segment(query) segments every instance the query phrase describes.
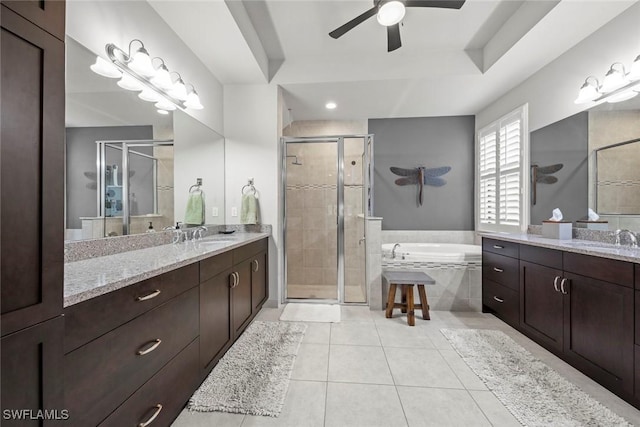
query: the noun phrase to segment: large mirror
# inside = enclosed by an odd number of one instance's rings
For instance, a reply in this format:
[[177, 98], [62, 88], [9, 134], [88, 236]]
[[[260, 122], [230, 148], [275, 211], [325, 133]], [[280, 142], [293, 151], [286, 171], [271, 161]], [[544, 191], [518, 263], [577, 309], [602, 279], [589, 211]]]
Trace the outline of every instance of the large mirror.
[[[110, 79], [94, 73], [89, 68], [96, 60], [97, 52], [93, 52], [71, 37], [66, 37], [66, 134], [65, 239], [72, 240], [105, 237], [156, 231], [183, 221], [188, 198], [199, 190], [205, 195], [205, 224], [224, 224], [224, 138], [181, 110], [160, 114], [153, 104], [139, 99], [137, 93], [123, 89], [116, 84], [119, 79]], [[203, 183], [197, 188], [198, 179]]]
[[531, 177], [532, 192], [531, 209], [531, 224], [538, 224], [549, 218], [553, 208], [560, 207], [566, 220], [575, 221], [586, 219], [587, 209], [591, 208], [599, 214], [600, 220], [607, 222], [593, 227], [611, 230], [622, 228], [640, 231], [640, 142], [640, 96], [627, 101], [618, 103], [603, 103], [592, 108], [532, 132], [530, 138], [532, 172]]

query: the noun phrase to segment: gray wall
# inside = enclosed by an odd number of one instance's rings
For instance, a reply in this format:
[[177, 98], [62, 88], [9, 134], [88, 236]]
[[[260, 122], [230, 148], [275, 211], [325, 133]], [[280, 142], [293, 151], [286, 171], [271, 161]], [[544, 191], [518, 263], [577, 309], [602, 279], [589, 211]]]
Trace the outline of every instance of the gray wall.
[[[384, 119], [371, 119], [368, 123], [368, 131], [375, 135], [374, 150], [375, 171], [374, 182], [374, 215], [383, 217], [382, 228], [386, 230], [474, 230], [474, 149], [475, 120], [474, 116]], [[424, 186], [422, 207], [417, 204], [418, 185], [398, 186], [394, 182], [398, 177], [389, 170], [391, 166], [406, 168], [451, 166], [452, 170], [442, 177], [448, 182], [443, 187]]]
[[[79, 217], [92, 217], [98, 214], [96, 206], [97, 190], [87, 187], [93, 181], [84, 175], [86, 171], [96, 173], [96, 146], [95, 141], [104, 140], [128, 140], [153, 139], [153, 126], [124, 126], [122, 127], [96, 127], [66, 128], [66, 211], [67, 221], [66, 228], [77, 229], [82, 227]], [[131, 170], [135, 170], [136, 174], [131, 181], [131, 192], [135, 193], [139, 212], [132, 211], [132, 215], [139, 213], [150, 213], [152, 209], [152, 195], [153, 181], [149, 166], [150, 161], [141, 161], [139, 156], [131, 156]], [[135, 149], [152, 155], [152, 148]], [[119, 166], [121, 161], [116, 162]]]
[[531, 207], [531, 224], [540, 224], [543, 220], [550, 219], [553, 208], [560, 208], [566, 220], [573, 221], [584, 218], [587, 214], [588, 204], [588, 112], [582, 112], [537, 130], [530, 134], [531, 165], [536, 164], [543, 166], [560, 163], [564, 165], [562, 169], [553, 174], [559, 180], [553, 184], [537, 184], [537, 203]]

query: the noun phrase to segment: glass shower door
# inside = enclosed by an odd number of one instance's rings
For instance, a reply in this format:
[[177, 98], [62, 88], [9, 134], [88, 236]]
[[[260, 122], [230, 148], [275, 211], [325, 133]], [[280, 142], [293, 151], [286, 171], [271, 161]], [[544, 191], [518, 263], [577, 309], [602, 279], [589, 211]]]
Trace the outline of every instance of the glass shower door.
[[339, 296], [338, 255], [338, 218], [339, 214], [338, 195], [338, 140], [319, 141], [315, 140], [302, 142], [289, 142], [284, 144], [285, 154], [285, 205], [286, 297], [291, 300], [299, 299], [338, 300]]

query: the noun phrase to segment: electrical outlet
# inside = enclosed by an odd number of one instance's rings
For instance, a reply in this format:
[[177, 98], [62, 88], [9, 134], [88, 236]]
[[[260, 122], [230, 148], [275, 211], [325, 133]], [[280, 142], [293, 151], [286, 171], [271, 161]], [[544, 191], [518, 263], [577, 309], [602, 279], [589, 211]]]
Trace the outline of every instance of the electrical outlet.
[[213, 207], [212, 210], [212, 215], [213, 217], [217, 217], [219, 215], [218, 213], [218, 209], [217, 207]]
[[231, 210], [231, 215], [232, 217], [236, 217], [238, 216], [237, 207], [232, 207]]

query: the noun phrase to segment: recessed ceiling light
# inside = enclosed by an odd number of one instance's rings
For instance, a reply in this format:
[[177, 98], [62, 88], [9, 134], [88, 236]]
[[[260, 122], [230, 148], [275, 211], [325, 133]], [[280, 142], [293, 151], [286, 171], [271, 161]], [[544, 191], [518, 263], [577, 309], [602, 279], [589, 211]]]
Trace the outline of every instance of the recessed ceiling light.
[[335, 109], [337, 106], [338, 105], [334, 102], [329, 102], [325, 104], [325, 107], [328, 109]]

